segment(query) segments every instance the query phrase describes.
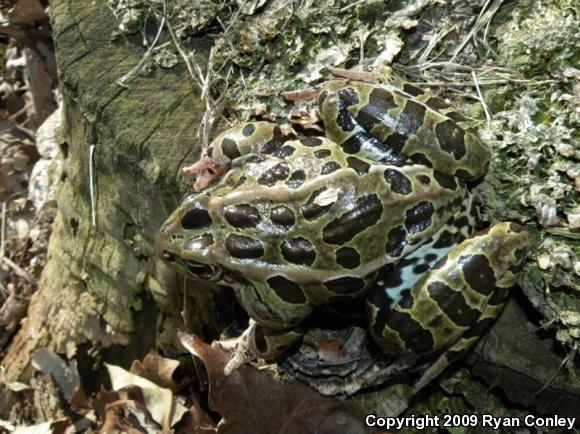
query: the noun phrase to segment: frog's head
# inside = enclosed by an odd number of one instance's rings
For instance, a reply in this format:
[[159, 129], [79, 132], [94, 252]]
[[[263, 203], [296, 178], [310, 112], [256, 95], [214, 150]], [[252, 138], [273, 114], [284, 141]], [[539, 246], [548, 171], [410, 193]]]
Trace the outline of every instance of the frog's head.
[[214, 281], [219, 281], [224, 271], [216, 261], [213, 254], [214, 236], [212, 231], [213, 225], [212, 218], [208, 210], [209, 194], [202, 193], [187, 196], [180, 205], [166, 221], [159, 230], [156, 240], [156, 248], [159, 255], [165, 262], [182, 273], [197, 280]]

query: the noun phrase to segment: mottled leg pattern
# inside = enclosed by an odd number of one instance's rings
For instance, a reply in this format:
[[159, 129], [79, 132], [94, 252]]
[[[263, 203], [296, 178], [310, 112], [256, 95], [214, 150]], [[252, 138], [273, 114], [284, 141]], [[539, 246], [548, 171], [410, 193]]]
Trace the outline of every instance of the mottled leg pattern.
[[[412, 394], [419, 392], [424, 387], [437, 377], [450, 365], [461, 358], [466, 353], [473, 348], [478, 341], [489, 329], [499, 314], [503, 310], [509, 292], [506, 290], [502, 292], [499, 287], [498, 290], [494, 296], [494, 300], [490, 300], [480, 318], [476, 324], [467, 330], [459, 340], [438, 357], [436, 361], [423, 373], [421, 377], [413, 386], [411, 390]], [[501, 295], [503, 295], [502, 299], [496, 301]]]
[[408, 294], [404, 294], [394, 309], [384, 309], [380, 303], [385, 301], [388, 292], [374, 291], [368, 301], [371, 322], [370, 329], [373, 337], [386, 353], [394, 355], [408, 353], [428, 355], [449, 349], [448, 354], [441, 356], [434, 366], [427, 371], [416, 387], [421, 387], [443, 370], [448, 363], [470, 348], [499, 313], [509, 288], [513, 285], [526, 256], [528, 245], [528, 234], [512, 223], [502, 223], [492, 227], [486, 232], [462, 242], [436, 263], [433, 269], [414, 284]]

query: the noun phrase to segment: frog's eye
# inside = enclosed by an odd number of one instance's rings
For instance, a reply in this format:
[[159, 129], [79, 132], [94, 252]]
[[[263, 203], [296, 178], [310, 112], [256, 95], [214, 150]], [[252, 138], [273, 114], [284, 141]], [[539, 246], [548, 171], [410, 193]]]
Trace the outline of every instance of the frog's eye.
[[185, 212], [185, 213], [181, 218], [181, 225], [183, 229], [188, 230], [204, 228], [209, 226], [212, 222], [211, 218], [207, 210], [202, 208], [194, 208]]
[[221, 268], [205, 264], [200, 263], [193, 261], [186, 261], [185, 264], [191, 276], [195, 278], [211, 281], [216, 281], [221, 278], [223, 273]]

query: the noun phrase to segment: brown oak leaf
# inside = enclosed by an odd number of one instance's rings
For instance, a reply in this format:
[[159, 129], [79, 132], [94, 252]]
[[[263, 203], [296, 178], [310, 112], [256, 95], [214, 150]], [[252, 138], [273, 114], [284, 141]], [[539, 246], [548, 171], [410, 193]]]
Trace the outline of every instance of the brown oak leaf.
[[207, 368], [210, 386], [209, 395], [209, 405], [212, 410], [218, 412], [222, 418], [217, 427], [217, 434], [361, 434], [375, 432], [364, 426], [365, 412], [354, 401], [325, 397], [300, 382], [290, 383], [277, 378], [269, 372], [259, 370], [251, 366], [243, 365], [228, 376], [224, 375], [224, 368], [229, 360], [228, 354], [221, 348], [207, 344], [192, 335], [180, 334], [181, 342], [195, 355], [201, 358]]

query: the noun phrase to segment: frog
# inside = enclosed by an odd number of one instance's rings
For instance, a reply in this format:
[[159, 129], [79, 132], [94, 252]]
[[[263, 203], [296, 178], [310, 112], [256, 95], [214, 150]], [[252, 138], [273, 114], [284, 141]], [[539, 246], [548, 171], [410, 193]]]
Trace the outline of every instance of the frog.
[[[434, 360], [413, 387], [416, 393], [471, 347], [500, 312], [526, 258], [529, 235], [515, 223], [501, 222], [475, 235], [477, 210], [468, 184], [485, 176], [492, 155], [468, 120], [441, 99], [410, 84], [397, 87], [349, 80], [328, 80], [318, 92], [318, 105], [325, 128], [325, 136], [309, 136], [294, 140], [269, 142], [265, 147], [263, 137], [272, 137], [272, 123], [254, 124], [252, 133], [262, 138], [255, 145], [244, 141], [228, 159], [223, 176], [207, 187], [187, 196], [159, 230], [156, 242], [158, 252], [166, 263], [189, 277], [230, 287], [252, 322], [240, 340], [241, 350], [229, 366], [229, 371], [251, 358], [276, 359], [303, 337], [309, 317], [320, 308], [349, 305], [364, 299], [367, 331], [388, 360], [404, 360], [407, 367], [429, 358]], [[214, 155], [227, 155], [246, 126], [238, 126], [221, 134], [210, 146]], [[213, 155], [205, 155], [205, 164], [213, 163]]]

